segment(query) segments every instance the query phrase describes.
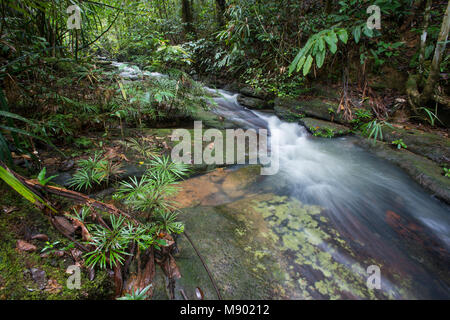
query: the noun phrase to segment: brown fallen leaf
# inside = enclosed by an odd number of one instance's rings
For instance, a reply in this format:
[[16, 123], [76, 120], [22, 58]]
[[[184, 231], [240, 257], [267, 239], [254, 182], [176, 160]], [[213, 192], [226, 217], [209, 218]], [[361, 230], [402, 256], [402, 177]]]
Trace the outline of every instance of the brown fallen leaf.
[[45, 241], [49, 241], [49, 237], [47, 235], [43, 234], [37, 234], [33, 236], [32, 237], [33, 240], [37, 239], [35, 240]]
[[44, 165], [48, 166], [55, 165], [58, 161], [58, 159], [56, 158], [49, 158], [47, 159], [46, 159], [43, 161]]
[[49, 279], [45, 288], [45, 291], [50, 293], [52, 294], [56, 294], [62, 291], [62, 286], [56, 281], [58, 280], [53, 279]]
[[70, 253], [71, 255], [76, 262], [80, 262], [82, 259], [82, 253], [83, 255], [82, 251], [76, 248], [72, 249], [71, 248]]
[[63, 257], [65, 255], [65, 251], [61, 250], [56, 250], [58, 251], [54, 251], [53, 254], [54, 255], [58, 257]]
[[37, 247], [34, 245], [22, 240], [18, 240], [16, 245], [16, 249], [17, 249], [20, 251], [29, 252], [33, 252], [37, 250]]
[[55, 216], [54, 219], [55, 223], [67, 234], [70, 235], [74, 233], [76, 229], [75, 228], [69, 221], [69, 220], [64, 217], [60, 216]]
[[80, 228], [81, 229], [82, 237], [83, 241], [88, 241], [88, 243], [91, 239], [91, 236], [89, 232], [85, 226], [81, 221], [77, 219], [73, 219], [72, 222], [72, 223], [75, 228], [76, 229]]
[[124, 155], [119, 152], [120, 146], [116, 146], [118, 147], [107, 148], [105, 149], [107, 150], [103, 157], [109, 160], [122, 159], [123, 159], [123, 157], [127, 158]]

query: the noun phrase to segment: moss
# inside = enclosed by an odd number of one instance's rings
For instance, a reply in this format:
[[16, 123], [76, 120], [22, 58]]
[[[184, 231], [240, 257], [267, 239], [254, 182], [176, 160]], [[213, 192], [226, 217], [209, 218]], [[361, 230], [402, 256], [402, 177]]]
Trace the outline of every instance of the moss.
[[330, 138], [342, 136], [350, 133], [350, 129], [346, 126], [327, 121], [310, 118], [303, 118], [300, 122], [309, 132], [315, 136], [319, 137]]
[[383, 129], [383, 135], [384, 141], [390, 143], [393, 141], [401, 139], [407, 146], [409, 151], [428, 158], [431, 160], [440, 164], [448, 164], [450, 157], [450, 143], [449, 139], [435, 133], [425, 132], [420, 130], [409, 128], [390, 128], [386, 126]]
[[[93, 281], [88, 280], [86, 271], [82, 269], [80, 290], [71, 290], [67, 288], [66, 283], [69, 276], [66, 272], [68, 266], [75, 263], [66, 256], [59, 258], [53, 256], [41, 257], [39, 252], [44, 248], [44, 243], [37, 240], [29, 240], [39, 249], [35, 252], [21, 252], [15, 249], [17, 240], [25, 239], [27, 235], [41, 233], [46, 234], [52, 242], [59, 241], [64, 245], [68, 245], [68, 240], [64, 238], [52, 228], [45, 216], [4, 184], [0, 182], [0, 188], [2, 195], [0, 202], [0, 208], [16, 206], [18, 210], [7, 214], [2, 210], [0, 214], [0, 299], [60, 299], [64, 300], [71, 299], [107, 299], [112, 297], [113, 289], [109, 275], [104, 271], [98, 271]], [[44, 271], [46, 275], [46, 280], [55, 280], [60, 287], [59, 292], [51, 292], [40, 290], [27, 271], [31, 268], [36, 268]]]
[[300, 101], [290, 98], [276, 98], [275, 101], [275, 111], [277, 115], [283, 119], [290, 118], [292, 114], [301, 115], [308, 117], [315, 118], [327, 121], [332, 121], [337, 122], [343, 124], [349, 123], [343, 118], [341, 114], [337, 115], [330, 113], [330, 110], [338, 110], [338, 103], [333, 102], [327, 99], [316, 99], [304, 100]]

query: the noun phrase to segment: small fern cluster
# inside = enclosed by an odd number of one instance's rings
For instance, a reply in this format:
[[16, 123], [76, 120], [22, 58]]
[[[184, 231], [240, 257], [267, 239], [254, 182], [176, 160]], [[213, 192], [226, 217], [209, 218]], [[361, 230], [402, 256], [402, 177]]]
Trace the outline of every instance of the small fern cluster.
[[93, 188], [93, 186], [102, 184], [103, 183], [109, 184], [112, 177], [116, 176], [122, 172], [120, 163], [114, 163], [110, 160], [106, 158], [102, 158], [99, 153], [95, 153], [93, 157], [89, 157], [88, 159], [83, 159], [78, 161], [77, 164], [79, 168], [72, 178], [69, 182], [69, 186], [73, 187], [77, 190], [87, 190]]
[[105, 225], [100, 224], [89, 223], [87, 219], [91, 212], [89, 208], [83, 207], [78, 213], [77, 211], [70, 217], [82, 221], [89, 233], [89, 238], [86, 245], [93, 247], [93, 250], [85, 254], [85, 262], [87, 266], [93, 268], [97, 266], [102, 269], [114, 267], [123, 264], [127, 256], [130, 256], [129, 249], [132, 243], [136, 244], [137, 250], [144, 251], [152, 247], [159, 248], [167, 245], [166, 240], [160, 238], [161, 232], [173, 234], [183, 232], [184, 228], [182, 222], [176, 222], [176, 214], [165, 214], [151, 222], [140, 225], [135, 225], [128, 221], [123, 217], [117, 217], [112, 214], [109, 218], [109, 224]]
[[[179, 164], [171, 162], [169, 157], [161, 156], [163, 157], [155, 157], [146, 163], [148, 168], [143, 177], [139, 179], [135, 177], [131, 177], [128, 181], [121, 182], [117, 192], [114, 197], [118, 200], [122, 200], [127, 206], [133, 210], [146, 214], [148, 219], [154, 216], [162, 215], [168, 219], [167, 213], [172, 211], [174, 207], [172, 201], [168, 200], [178, 191], [176, 180], [185, 177], [189, 172], [188, 167], [184, 164]], [[173, 230], [179, 230], [178, 226], [174, 226]]]
[[[88, 245], [92, 245], [94, 249], [85, 255], [87, 265], [91, 267], [99, 266], [100, 268], [113, 267], [124, 263], [130, 247], [133, 242], [139, 250], [146, 250], [151, 247], [159, 248], [168, 244], [161, 235], [168, 234], [181, 234], [184, 230], [184, 225], [177, 220], [177, 213], [171, 200], [177, 191], [176, 180], [187, 176], [189, 171], [187, 165], [171, 163], [169, 157], [154, 157], [146, 163], [147, 171], [142, 178], [131, 177], [128, 181], [121, 182], [113, 198], [121, 202], [127, 207], [128, 211], [132, 213], [140, 220], [141, 224], [137, 225], [131, 223], [123, 217], [110, 216], [108, 225], [91, 224], [87, 221], [90, 214], [90, 209], [86, 208], [76, 211], [72, 218], [84, 223], [90, 234]], [[95, 170], [102, 159], [98, 156], [84, 161], [80, 164], [86, 170]]]

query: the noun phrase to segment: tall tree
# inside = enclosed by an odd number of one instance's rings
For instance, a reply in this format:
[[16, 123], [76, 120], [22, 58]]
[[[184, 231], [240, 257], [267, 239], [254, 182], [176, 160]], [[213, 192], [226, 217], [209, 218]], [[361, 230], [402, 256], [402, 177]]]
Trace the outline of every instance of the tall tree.
[[421, 76], [422, 77], [424, 69], [425, 53], [427, 36], [428, 32], [428, 29], [431, 13], [432, 0], [426, 0], [425, 12], [424, 17], [424, 22], [423, 29], [420, 42], [419, 61], [419, 72]]
[[187, 34], [191, 33], [195, 33], [193, 22], [192, 5], [190, 0], [182, 0], [182, 20], [184, 25], [185, 33]]
[[431, 100], [437, 83], [439, 79], [440, 73], [440, 64], [442, 60], [445, 50], [449, 32], [450, 26], [450, 2], [449, 0], [438, 37], [434, 54], [428, 78], [427, 78], [423, 92], [420, 99], [423, 104]]
[[[436, 86], [439, 80], [440, 74], [440, 65], [445, 51], [450, 25], [450, 1], [448, 1], [446, 10], [436, 44], [434, 54], [429, 73], [427, 78], [423, 80], [423, 75], [421, 69], [419, 75], [410, 75], [407, 82], [406, 86], [409, 102], [414, 113], [419, 115], [419, 111], [433, 100], [449, 108], [450, 108], [450, 102], [448, 98], [436, 94]], [[426, 29], [421, 36], [421, 45], [419, 53], [419, 62], [423, 65], [424, 55], [423, 49], [425, 45], [425, 41]], [[429, 19], [429, 17], [427, 18], [428, 11], [425, 15], [425, 20]], [[427, 6], [432, 3], [427, 0]], [[423, 27], [427, 26], [427, 22], [426, 20]]]
[[226, 4], [226, 0], [216, 0], [217, 15], [217, 19], [219, 24], [221, 27], [225, 25], [225, 16]]

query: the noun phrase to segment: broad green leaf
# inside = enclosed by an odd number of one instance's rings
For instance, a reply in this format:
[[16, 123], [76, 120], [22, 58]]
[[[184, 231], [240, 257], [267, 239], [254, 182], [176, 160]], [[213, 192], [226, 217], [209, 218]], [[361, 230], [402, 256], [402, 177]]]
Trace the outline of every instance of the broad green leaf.
[[27, 200], [34, 204], [39, 204], [43, 205], [47, 207], [51, 210], [56, 213], [57, 211], [49, 205], [42, 199], [21, 183], [12, 173], [7, 170], [2, 166], [0, 166], [0, 178], [5, 181], [8, 185], [21, 195]]
[[[325, 36], [325, 40], [328, 44], [329, 47], [332, 54], [335, 54], [337, 50], [337, 44], [336, 46], [337, 39], [336, 37], [336, 41], [333, 36], [331, 34], [327, 34], [329, 35]], [[336, 35], [333, 31], [334, 36], [336, 36]]]
[[331, 30], [328, 34], [328, 35], [334, 43], [337, 43], [338, 42], [338, 38], [335, 32], [333, 31], [335, 30]]
[[301, 60], [297, 63], [297, 67], [296, 72], [298, 72], [302, 69], [303, 65], [305, 62], [306, 57], [304, 56], [303, 56], [299, 59]]
[[305, 62], [306, 58], [306, 56], [302, 56], [297, 66], [297, 70], [295, 71], [299, 72], [303, 66]]
[[296, 68], [299, 61], [302, 56], [302, 50], [296, 55], [295, 59], [294, 59], [289, 67], [289, 74], [293, 74], [292, 73]]
[[319, 49], [319, 45], [317, 41], [314, 41], [314, 44], [312, 48], [313, 48], [312, 50], [312, 54], [314, 57]]
[[340, 29], [337, 33], [338, 35], [340, 40], [346, 44], [348, 40], [348, 34], [346, 30], [344, 29]]
[[320, 37], [318, 41], [319, 43], [319, 47], [320, 51], [324, 51], [325, 49], [325, 43], [323, 37]]
[[356, 43], [359, 43], [361, 36], [361, 28], [362, 27], [358, 26], [354, 28], [352, 34], [353, 32], [354, 39]]
[[325, 51], [320, 51], [316, 54], [315, 58], [316, 60], [316, 64], [319, 69], [321, 68], [324, 62], [326, 53]]
[[310, 55], [308, 55], [308, 56], [305, 63], [303, 67], [303, 76], [306, 76], [309, 72], [311, 68], [313, 60], [313, 57]]
[[336, 53], [337, 49], [337, 47], [336, 43], [333, 39], [332, 37], [328, 36], [326, 36], [325, 39], [326, 42], [328, 43], [330, 51], [332, 52], [332, 54]]
[[304, 50], [303, 53], [305, 55], [309, 53], [309, 51], [311, 48], [314, 42], [313, 38], [310, 38], [307, 42], [304, 48], [302, 49]]
[[46, 174], [46, 168], [44, 167], [40, 172], [37, 178], [38, 178], [38, 180], [42, 185], [42, 182], [44, 182]]
[[369, 28], [365, 25], [363, 29], [363, 32], [367, 37], [372, 38], [374, 34], [373, 30]]

